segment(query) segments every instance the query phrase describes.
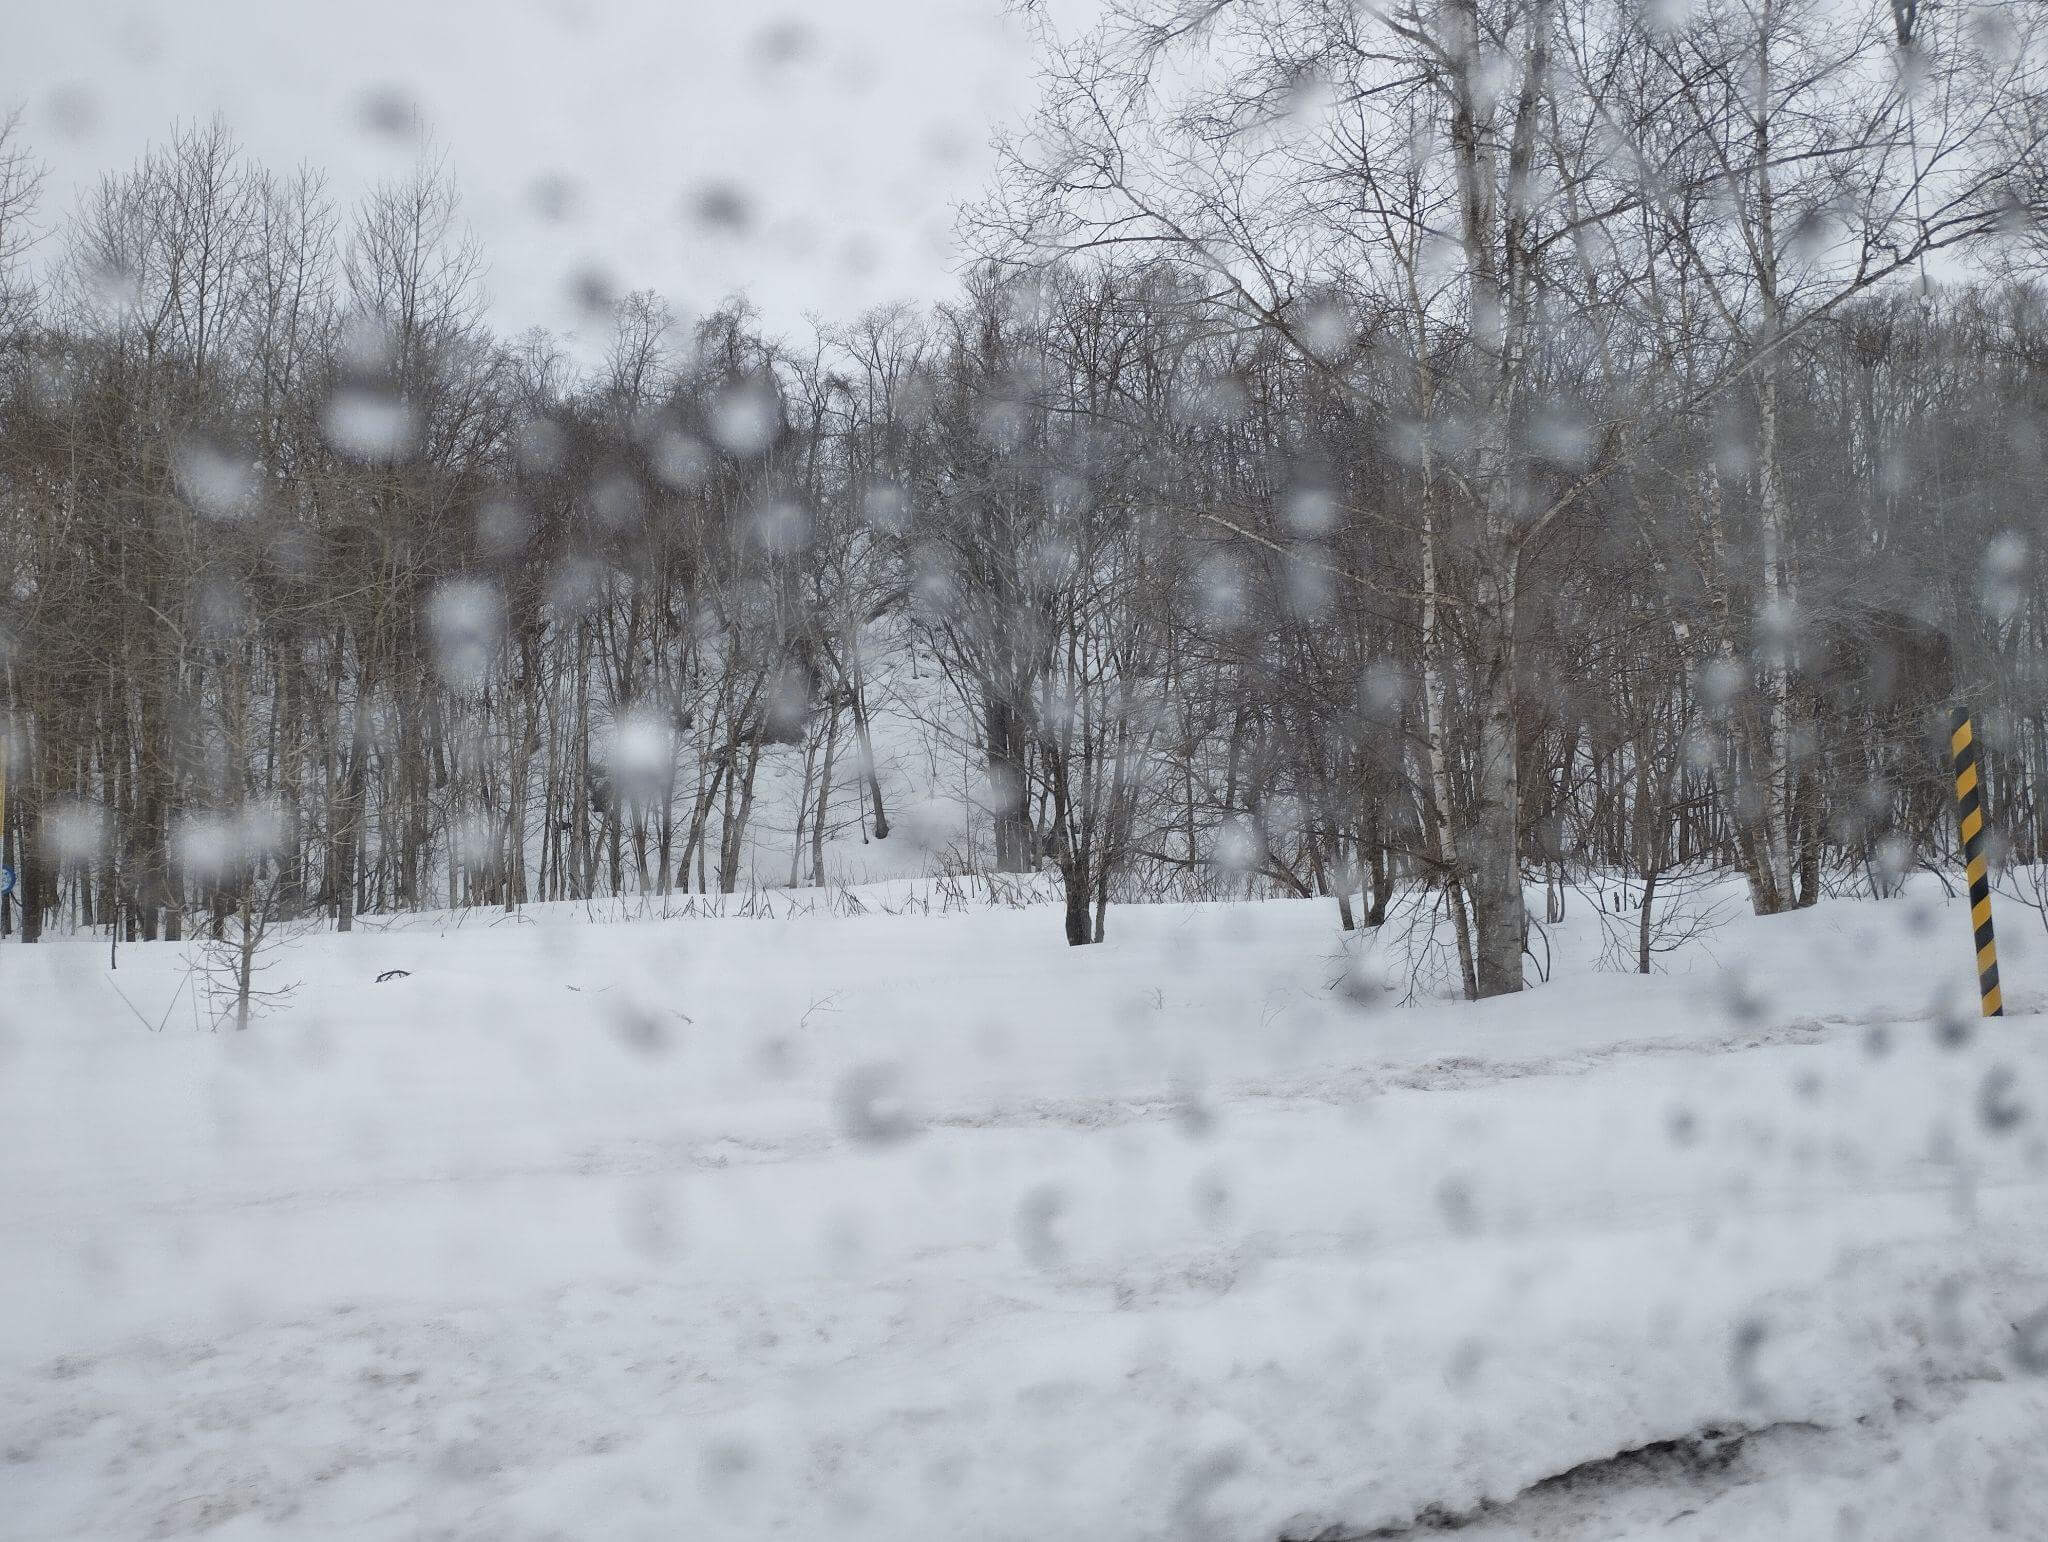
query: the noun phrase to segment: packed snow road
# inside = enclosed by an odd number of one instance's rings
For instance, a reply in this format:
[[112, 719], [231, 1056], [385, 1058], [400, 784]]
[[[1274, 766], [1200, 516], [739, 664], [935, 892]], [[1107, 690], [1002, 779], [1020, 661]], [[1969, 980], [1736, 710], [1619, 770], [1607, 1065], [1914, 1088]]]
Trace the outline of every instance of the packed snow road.
[[2048, 1061], [2038, 935], [2012, 937], [2008, 1020], [1972, 1021], [1963, 917], [1927, 898], [1733, 923], [1655, 978], [1592, 971], [1599, 940], [1563, 929], [1555, 981], [1515, 1001], [1397, 1009], [1342, 952], [1327, 908], [1295, 904], [1117, 910], [1105, 947], [1066, 950], [1053, 911], [597, 924], [568, 913], [305, 938], [277, 969], [301, 985], [290, 1007], [241, 1035], [196, 1027], [183, 950], [72, 945], [7, 950], [0, 1037], [0, 1537], [903, 1538], [1313, 1538], [1469, 1518], [1472, 1536], [1903, 1537], [2048, 1536]]

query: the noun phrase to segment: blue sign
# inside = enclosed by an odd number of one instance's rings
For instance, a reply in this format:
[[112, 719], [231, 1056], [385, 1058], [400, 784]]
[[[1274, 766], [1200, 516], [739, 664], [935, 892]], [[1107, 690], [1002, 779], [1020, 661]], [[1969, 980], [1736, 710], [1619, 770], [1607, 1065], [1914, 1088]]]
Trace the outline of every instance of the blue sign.
[[16, 875], [14, 869], [8, 866], [0, 866], [0, 895], [11, 894], [16, 886]]

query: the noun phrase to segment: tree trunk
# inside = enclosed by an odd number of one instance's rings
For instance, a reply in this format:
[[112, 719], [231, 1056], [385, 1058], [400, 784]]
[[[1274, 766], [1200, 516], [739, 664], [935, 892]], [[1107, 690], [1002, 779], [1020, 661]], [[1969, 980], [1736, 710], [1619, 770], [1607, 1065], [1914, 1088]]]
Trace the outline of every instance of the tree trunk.
[[1091, 903], [1090, 866], [1086, 852], [1073, 852], [1063, 857], [1059, 864], [1064, 888], [1064, 926], [1066, 942], [1071, 946], [1083, 946], [1095, 941], [1091, 919]]
[[1513, 695], [1515, 596], [1512, 575], [1483, 569], [1471, 613], [1480, 652], [1479, 719], [1476, 747], [1475, 804], [1467, 871], [1473, 905], [1476, 994], [1482, 999], [1523, 989], [1522, 957], [1526, 941], [1526, 917], [1520, 869], [1518, 747]]
[[828, 720], [826, 741], [816, 806], [811, 831], [812, 884], [822, 889], [826, 884], [824, 855], [824, 846], [830, 797], [832, 792], [838, 732], [838, 716], [835, 709]]
[[1661, 874], [1661, 870], [1652, 870], [1645, 874], [1638, 921], [1638, 973], [1645, 975], [1651, 974], [1651, 955], [1653, 935], [1652, 917], [1656, 890]]
[[1028, 872], [1035, 864], [1026, 800], [1025, 751], [1019, 715], [1012, 705], [991, 692], [985, 711], [987, 769], [994, 834], [996, 870], [1008, 873]]
[[851, 694], [851, 704], [862, 769], [873, 808], [873, 838], [879, 841], [888, 838], [890, 827], [886, 815], [871, 738], [863, 691], [856, 675]]

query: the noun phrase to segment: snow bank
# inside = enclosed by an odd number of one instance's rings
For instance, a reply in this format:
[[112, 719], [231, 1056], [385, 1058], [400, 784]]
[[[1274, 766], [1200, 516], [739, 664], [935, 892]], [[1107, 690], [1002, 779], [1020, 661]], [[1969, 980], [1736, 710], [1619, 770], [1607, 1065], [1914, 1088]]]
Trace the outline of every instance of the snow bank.
[[[1398, 1010], [1335, 985], [1352, 969], [1326, 907], [1297, 904], [1119, 909], [1104, 947], [1070, 952], [1043, 909], [593, 925], [562, 912], [303, 939], [279, 970], [302, 983], [293, 1007], [240, 1036], [196, 1029], [179, 948], [123, 948], [117, 973], [85, 942], [8, 951], [0, 1050], [0, 1444], [7, 1466], [0, 1536], [711, 1537], [1311, 1537], [1509, 1505], [1481, 1525], [1529, 1526], [1567, 1501], [1573, 1535], [1828, 1536], [1851, 1511], [1864, 1536], [1981, 1535], [2043, 1513], [2041, 1365], [2048, 1360], [2048, 1058], [2040, 938], [2009, 927], [2010, 1019], [1974, 1025], [1963, 915], [1925, 896], [1732, 925], [1652, 978], [1593, 973], [1590, 920], [1560, 930], [1558, 979], [1519, 1000]], [[1706, 1429], [1756, 1431], [1748, 1480], [1517, 1495], [1554, 1473]]]

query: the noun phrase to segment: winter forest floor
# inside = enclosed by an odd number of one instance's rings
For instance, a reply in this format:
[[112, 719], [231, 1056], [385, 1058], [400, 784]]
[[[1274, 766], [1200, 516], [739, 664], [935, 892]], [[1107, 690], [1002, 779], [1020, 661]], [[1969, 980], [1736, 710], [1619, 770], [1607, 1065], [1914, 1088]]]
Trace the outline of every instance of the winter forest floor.
[[1975, 1023], [1964, 913], [1930, 884], [1906, 900], [1731, 922], [1648, 978], [1599, 971], [1592, 916], [1554, 928], [1555, 979], [1518, 1000], [1406, 1007], [1338, 982], [1380, 965], [1347, 958], [1327, 903], [1118, 908], [1105, 946], [1068, 951], [1053, 909], [596, 923], [567, 907], [301, 938], [273, 967], [298, 993], [247, 1033], [207, 1032], [182, 989], [189, 951], [72, 941], [0, 952], [0, 1534], [25, 1539], [156, 1537], [1246, 1539], [1459, 1533], [1467, 1538], [2043, 1538], [2048, 1521], [2048, 946], [2033, 916], [2005, 920], [2008, 1019]]

